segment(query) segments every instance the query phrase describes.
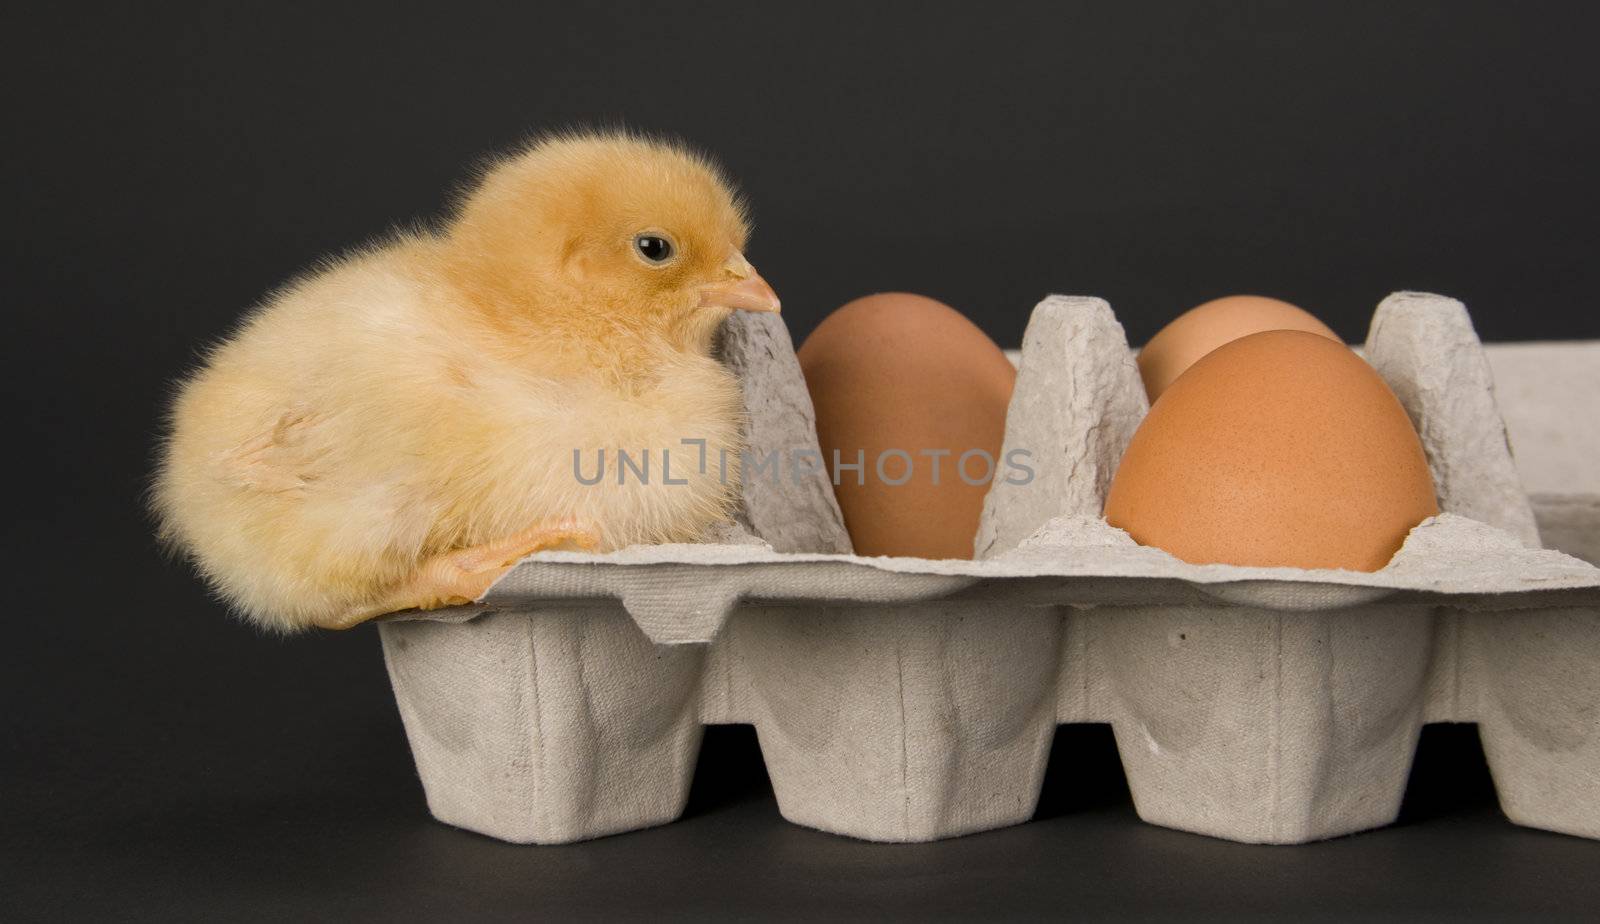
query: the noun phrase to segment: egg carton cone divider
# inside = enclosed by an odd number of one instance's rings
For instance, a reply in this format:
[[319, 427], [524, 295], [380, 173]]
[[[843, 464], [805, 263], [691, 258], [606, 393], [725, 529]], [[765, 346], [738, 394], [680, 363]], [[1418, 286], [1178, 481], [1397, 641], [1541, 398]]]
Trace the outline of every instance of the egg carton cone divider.
[[[1402, 292], [1380, 305], [1366, 352], [1418, 424], [1446, 512], [1414, 530], [1391, 564], [1377, 573], [1188, 564], [1134, 542], [1099, 516], [1106, 485], [1147, 405], [1120, 326], [1103, 300], [1051, 296], [1034, 309], [1007, 422], [1006, 446], [1034, 452], [1035, 482], [991, 487], [972, 562], [852, 556], [827, 474], [749, 482], [735, 528], [715, 543], [627, 548], [607, 555], [544, 552], [518, 564], [475, 606], [386, 617], [379, 624], [387, 665], [430, 809], [441, 821], [519, 843], [564, 843], [669, 822], [682, 813], [704, 724], [753, 723], [784, 818], [823, 830], [876, 841], [924, 841], [1025, 822], [1033, 814], [1057, 723], [1111, 722], [1140, 817], [1159, 824], [1241, 841], [1292, 844], [1380, 826], [1394, 819], [1423, 722], [1478, 721], [1505, 811], [1516, 822], [1600, 838], [1600, 568], [1543, 548], [1509, 453], [1486, 366], [1464, 309], [1450, 299]], [[723, 357], [742, 379], [752, 450], [817, 450], [810, 403], [781, 320], [736, 314], [724, 332]]]

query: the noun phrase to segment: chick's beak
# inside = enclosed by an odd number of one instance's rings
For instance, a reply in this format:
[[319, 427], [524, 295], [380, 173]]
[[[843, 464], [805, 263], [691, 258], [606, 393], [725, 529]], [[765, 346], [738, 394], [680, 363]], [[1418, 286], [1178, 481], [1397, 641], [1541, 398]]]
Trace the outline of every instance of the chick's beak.
[[759, 312], [779, 313], [781, 305], [778, 297], [770, 286], [755, 270], [742, 254], [736, 252], [724, 266], [725, 279], [705, 286], [700, 289], [699, 307], [718, 307]]

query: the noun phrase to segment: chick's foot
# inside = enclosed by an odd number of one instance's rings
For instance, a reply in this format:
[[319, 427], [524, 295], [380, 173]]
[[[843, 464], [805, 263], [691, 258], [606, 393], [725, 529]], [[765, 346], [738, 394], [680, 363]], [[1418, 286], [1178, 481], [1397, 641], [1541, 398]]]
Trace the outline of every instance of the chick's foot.
[[562, 549], [593, 551], [599, 546], [599, 533], [570, 518], [539, 525], [498, 541], [442, 553], [421, 563], [413, 575], [377, 602], [360, 606], [320, 623], [323, 628], [344, 629], [384, 614], [410, 609], [429, 610], [470, 603], [480, 598], [492, 584], [524, 557], [542, 551]]

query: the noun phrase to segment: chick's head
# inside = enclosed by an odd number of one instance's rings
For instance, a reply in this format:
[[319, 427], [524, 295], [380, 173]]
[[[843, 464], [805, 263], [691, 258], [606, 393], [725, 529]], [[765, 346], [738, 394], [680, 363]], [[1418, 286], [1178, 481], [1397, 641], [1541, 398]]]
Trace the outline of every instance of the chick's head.
[[546, 139], [491, 168], [467, 199], [447, 237], [465, 286], [502, 321], [592, 337], [660, 337], [682, 348], [707, 349], [719, 324], [734, 310], [779, 311], [778, 297], [742, 254], [750, 232], [743, 204], [713, 164], [680, 146], [626, 135], [573, 135]]

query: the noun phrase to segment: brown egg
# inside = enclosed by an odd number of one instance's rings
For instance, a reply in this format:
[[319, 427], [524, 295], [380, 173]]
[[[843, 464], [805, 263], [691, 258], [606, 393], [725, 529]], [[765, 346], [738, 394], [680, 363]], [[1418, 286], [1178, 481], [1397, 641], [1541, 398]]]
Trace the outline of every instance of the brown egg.
[[835, 490], [856, 554], [971, 559], [977, 526], [989, 480], [1008, 471], [999, 456], [1016, 371], [1001, 350], [964, 316], [937, 301], [909, 294], [881, 294], [856, 300], [835, 311], [806, 340], [797, 352], [816, 411], [819, 441], [830, 472], [837, 452], [840, 461], [863, 469], [837, 471]]
[[1189, 310], [1162, 328], [1138, 354], [1138, 364], [1150, 401], [1155, 401], [1175, 379], [1201, 357], [1230, 341], [1258, 332], [1282, 329], [1308, 331], [1342, 342], [1334, 332], [1311, 314], [1289, 303], [1261, 296], [1241, 295], [1216, 299]]
[[1105, 517], [1142, 544], [1159, 547], [1188, 562], [1373, 571], [1386, 565], [1414, 525], [1438, 512], [1432, 481], [1418, 436], [1401, 404], [1375, 371], [1351, 350], [1321, 335], [1297, 331], [1269, 331], [1235, 340], [1201, 358], [1160, 397], [1132, 438], [1109, 490]]

